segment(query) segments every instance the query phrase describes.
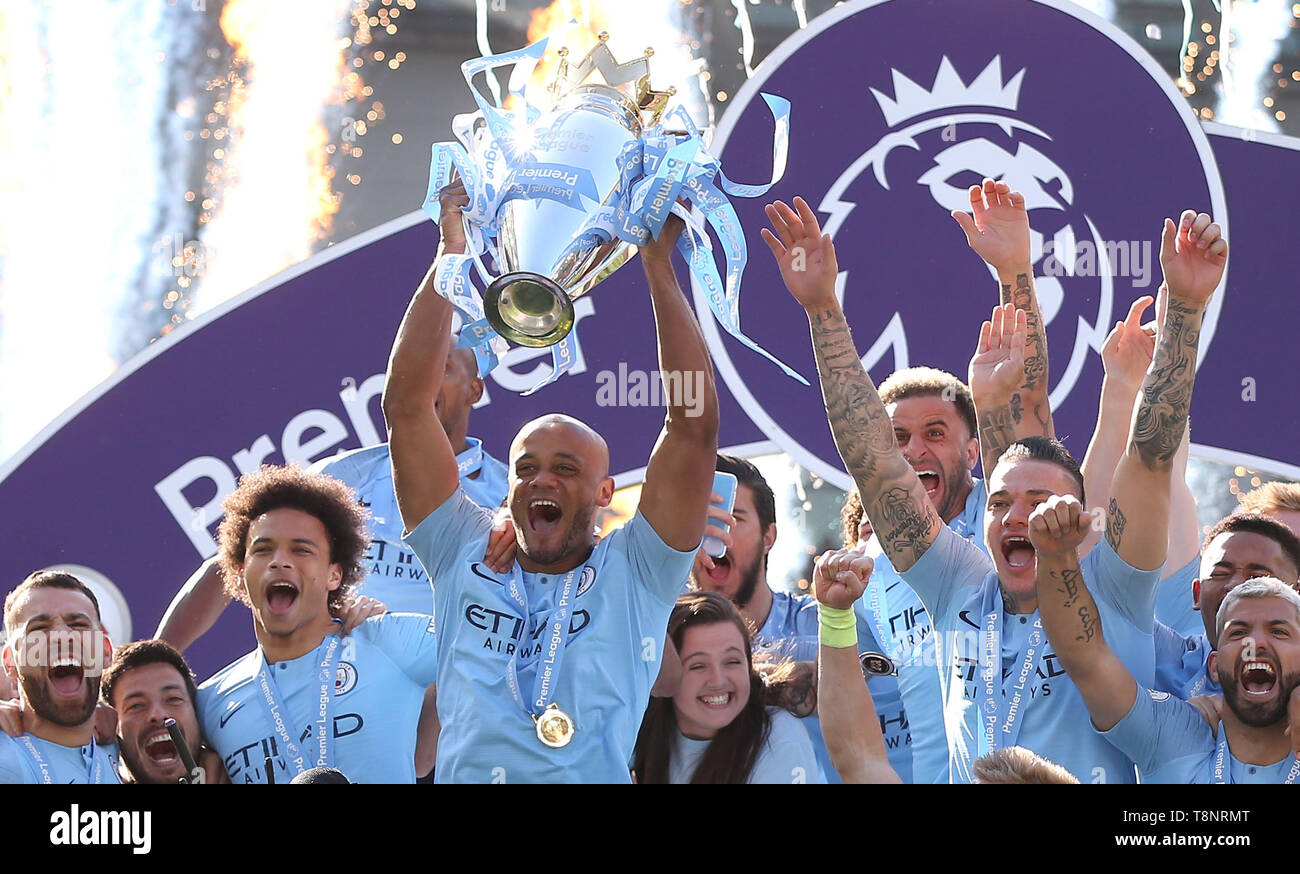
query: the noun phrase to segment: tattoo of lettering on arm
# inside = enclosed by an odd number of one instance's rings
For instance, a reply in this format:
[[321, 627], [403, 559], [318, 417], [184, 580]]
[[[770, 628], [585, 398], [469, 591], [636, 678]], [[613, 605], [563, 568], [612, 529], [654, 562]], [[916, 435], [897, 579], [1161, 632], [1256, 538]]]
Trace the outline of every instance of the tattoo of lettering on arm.
[[1142, 388], [1142, 400], [1135, 420], [1131, 444], [1149, 470], [1171, 465], [1179, 446], [1189, 409], [1195, 373], [1201, 311], [1171, 297], [1167, 304], [1165, 324], [1160, 332], [1160, 342]]
[[1017, 392], [1011, 395], [1009, 409], [1012, 420], [1016, 424], [1021, 423], [1023, 412], [1023, 404], [1021, 394]]
[[[1054, 588], [1065, 596], [1064, 607], [1074, 607], [1082, 592], [1082, 572], [1076, 568], [1068, 568], [1060, 571], [1053, 570], [1049, 571], [1049, 578], [1055, 583], [1060, 583]], [[1078, 632], [1074, 639], [1083, 642], [1091, 642], [1096, 636], [1099, 630], [1099, 620], [1090, 604], [1090, 600], [1079, 605], [1076, 611], [1079, 621]]]
[[1109, 502], [1107, 517], [1106, 537], [1112, 548], [1118, 551], [1127, 522], [1126, 516], [1120, 508], [1115, 498], [1113, 496]]
[[1016, 308], [1025, 311], [1027, 320], [1025, 371], [1024, 387], [1029, 390], [1034, 390], [1045, 379], [1047, 371], [1047, 352], [1045, 338], [1037, 308], [1033, 304], [1033, 293], [1029, 274], [1017, 274], [1015, 287], [1001, 283], [1001, 303], [1014, 303]]

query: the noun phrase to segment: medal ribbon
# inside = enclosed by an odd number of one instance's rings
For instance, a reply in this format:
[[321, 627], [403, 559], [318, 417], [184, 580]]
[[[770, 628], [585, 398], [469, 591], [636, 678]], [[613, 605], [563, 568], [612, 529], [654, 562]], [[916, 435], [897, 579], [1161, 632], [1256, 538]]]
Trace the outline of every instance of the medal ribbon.
[[[1218, 726], [1218, 734], [1219, 740], [1210, 773], [1211, 782], [1215, 784], [1224, 784], [1232, 782], [1230, 769], [1226, 764], [1228, 749], [1227, 735], [1221, 720]], [[1292, 785], [1300, 773], [1300, 757], [1295, 757], [1289, 772], [1281, 785]]]
[[[1030, 701], [1023, 686], [1035, 668], [1043, 638], [1041, 617], [1037, 618], [1024, 646], [1019, 671], [1006, 678], [1001, 677], [1003, 625], [1003, 610], [999, 586], [991, 586], [982, 606], [984, 621], [979, 679], [975, 686], [978, 717], [982, 722], [979, 738], [979, 754], [984, 755], [1001, 747], [1015, 745], [1023, 723], [1021, 718]], [[1008, 680], [1012, 681], [1012, 697], [1008, 704], [1006, 697]]]
[[[567, 572], [562, 582], [559, 600], [547, 620], [548, 635], [546, 647], [534, 659], [535, 674], [531, 702], [524, 699], [519, 678], [519, 658], [517, 650], [507, 662], [507, 682], [515, 700], [527, 714], [535, 718], [547, 708], [553, 698], [569, 635], [572, 598], [575, 580], [586, 565], [581, 565]], [[530, 611], [520, 569], [517, 564], [504, 588], [510, 599], [523, 612], [523, 634], [527, 637]]]
[[[320, 683], [318, 702], [318, 717], [313, 723], [313, 734], [317, 742], [318, 752], [315, 766], [334, 767], [330, 739], [332, 732], [332, 713], [338, 661], [337, 654], [342, 639], [336, 634], [329, 634], [325, 643], [315, 651], [318, 656], [324, 648], [324, 655], [319, 657], [318, 679]], [[295, 775], [308, 769], [303, 755], [290, 733], [287, 723], [292, 718], [259, 646], [258, 653], [259, 665], [258, 680], [262, 695], [262, 702], [273, 730], [283, 746], [286, 765], [291, 769], [296, 768]]]
[[[19, 739], [25, 747], [31, 759], [38, 771], [39, 782], [43, 784], [52, 784], [53, 780], [47, 765], [29, 736], [23, 735]], [[90, 759], [86, 766], [87, 781], [96, 785], [102, 785], [102, 777], [103, 763], [101, 758], [95, 754], [96, 749], [93, 739], [90, 745], [91, 750]]]

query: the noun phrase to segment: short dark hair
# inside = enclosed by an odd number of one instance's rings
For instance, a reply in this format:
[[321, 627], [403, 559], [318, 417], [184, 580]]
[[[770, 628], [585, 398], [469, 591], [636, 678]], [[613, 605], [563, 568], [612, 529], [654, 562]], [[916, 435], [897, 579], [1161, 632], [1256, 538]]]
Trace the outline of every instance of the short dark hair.
[[882, 402], [887, 405], [907, 398], [937, 396], [954, 404], [968, 429], [967, 438], [978, 438], [977, 418], [975, 406], [970, 390], [958, 377], [940, 369], [923, 366], [916, 366], [895, 371], [880, 384], [878, 392]]
[[192, 707], [198, 712], [197, 691], [193, 673], [182, 654], [167, 642], [159, 638], [129, 643], [114, 650], [112, 660], [101, 677], [101, 694], [104, 701], [111, 706], [117, 707], [113, 697], [116, 684], [120, 678], [135, 668], [157, 663], [168, 664], [175, 668], [183, 679]]
[[340, 605], [350, 589], [365, 576], [360, 559], [369, 544], [368, 513], [358, 502], [355, 492], [336, 478], [323, 474], [309, 472], [299, 467], [265, 465], [241, 478], [238, 487], [223, 503], [224, 518], [218, 530], [219, 558], [226, 593], [248, 605], [247, 596], [239, 582], [239, 570], [244, 563], [247, 535], [253, 520], [276, 509], [289, 508], [299, 510], [319, 520], [329, 535], [330, 562], [340, 564], [343, 574], [342, 584], [329, 594], [328, 602], [331, 607]]
[[753, 463], [745, 459], [733, 456], [718, 454], [716, 462], [715, 471], [730, 473], [737, 477], [738, 485], [748, 486], [753, 493], [756, 513], [761, 531], [765, 533], [770, 525], [775, 524], [776, 518], [774, 493], [762, 474]]
[[[1028, 458], [1045, 461], [1060, 467], [1068, 473], [1076, 484], [1080, 501], [1086, 505], [1086, 499], [1083, 476], [1078, 463], [1066, 447], [1058, 439], [1037, 435], [1019, 439], [1011, 443], [999, 458], [997, 464], [1010, 460]], [[987, 475], [991, 478], [993, 472], [988, 470]]]
[[1201, 545], [1201, 553], [1205, 551], [1213, 540], [1221, 534], [1238, 532], [1253, 533], [1268, 538], [1280, 546], [1299, 573], [1300, 571], [1300, 538], [1286, 525], [1272, 518], [1259, 513], [1236, 513], [1223, 518], [1209, 529]]
[[61, 588], [80, 592], [90, 600], [95, 610], [95, 619], [97, 623], [102, 621], [98, 601], [93, 591], [80, 579], [69, 573], [57, 571], [37, 571], [30, 574], [13, 590], [7, 596], [4, 603], [3, 620], [6, 633], [11, 630], [18, 602], [26, 592], [40, 588]]

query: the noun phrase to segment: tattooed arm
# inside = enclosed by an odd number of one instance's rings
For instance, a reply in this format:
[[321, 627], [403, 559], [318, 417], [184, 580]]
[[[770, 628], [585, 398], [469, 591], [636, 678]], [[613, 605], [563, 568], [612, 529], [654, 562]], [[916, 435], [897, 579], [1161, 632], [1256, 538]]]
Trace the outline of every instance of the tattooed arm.
[[1030, 229], [1024, 196], [1005, 183], [986, 178], [981, 186], [970, 186], [971, 214], [957, 209], [951, 213], [965, 233], [969, 245], [997, 275], [1001, 305], [1011, 305], [1025, 314], [1025, 333], [1023, 369], [1020, 380], [999, 397], [986, 398], [985, 407], [997, 425], [989, 434], [996, 441], [1001, 433], [1011, 438], [983, 449], [985, 424], [981, 422], [981, 452], [985, 460], [984, 477], [988, 477], [991, 471], [986, 459], [991, 455], [996, 460], [1012, 440], [1028, 436], [1055, 436], [1048, 396], [1048, 355], [1044, 324], [1034, 288], [1030, 242]]
[[1167, 556], [1174, 460], [1186, 427], [1192, 394], [1202, 316], [1221, 278], [1229, 250], [1218, 225], [1211, 223], [1209, 215], [1184, 211], [1177, 226], [1166, 218], [1160, 253], [1165, 279], [1166, 306], [1158, 331], [1153, 361], [1142, 384], [1126, 450], [1115, 471], [1108, 508], [1106, 538], [1122, 559], [1135, 568], [1147, 570], [1161, 567]]
[[766, 207], [775, 232], [763, 229], [761, 234], [776, 258], [786, 285], [808, 316], [828, 420], [846, 471], [854, 478], [868, 519], [896, 570], [908, 571], [933, 543], [943, 525], [918, 478], [895, 443], [891, 419], [859, 357], [843, 313], [833, 291], [837, 272], [834, 247], [828, 235], [823, 235], [811, 208], [800, 198], [795, 198], [795, 210], [781, 202]]
[[1083, 579], [1076, 551], [1091, 527], [1091, 516], [1074, 495], [1052, 496], [1037, 507], [1029, 518], [1029, 537], [1037, 552], [1037, 580], [1038, 608], [1046, 634], [1060, 662], [1083, 697], [1095, 726], [1103, 732], [1113, 727], [1132, 709], [1138, 690], [1133, 676], [1105, 642], [1097, 606]]
[[767, 702], [774, 706], [780, 706], [798, 717], [803, 718], [816, 715], [818, 708], [818, 682], [817, 663], [809, 661], [799, 661], [784, 664], [768, 678], [767, 695]]

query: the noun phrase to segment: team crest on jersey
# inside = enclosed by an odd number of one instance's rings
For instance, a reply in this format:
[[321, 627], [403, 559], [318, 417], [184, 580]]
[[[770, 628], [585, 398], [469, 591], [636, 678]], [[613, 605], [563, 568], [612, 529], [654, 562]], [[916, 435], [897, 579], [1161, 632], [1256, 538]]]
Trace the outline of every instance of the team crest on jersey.
[[596, 578], [596, 570], [589, 566], [585, 566], [582, 572], [575, 597], [583, 595], [593, 585]]
[[338, 665], [335, 682], [334, 695], [340, 696], [352, 690], [356, 685], [358, 674], [356, 668], [351, 662], [345, 661], [340, 661]]
[[[1110, 24], [1049, 0], [1004, 3], [1036, 38], [1011, 45], [969, 38], [988, 29], [986, 6], [958, 0], [935, 0], [923, 6], [900, 2], [852, 3], [825, 14], [785, 42], [741, 91], [720, 126], [721, 156], [731, 173], [762, 176], [752, 143], [765, 122], [759, 91], [779, 93], [792, 102], [790, 160], [779, 197], [803, 196], [837, 245], [837, 292], [866, 368], [878, 383], [895, 370], [916, 365], [940, 367], [964, 378], [981, 324], [998, 300], [996, 274], [971, 250], [950, 211], [971, 209], [968, 188], [991, 176], [1025, 195], [1034, 285], [1051, 348], [1049, 390], [1058, 432], [1091, 427], [1101, 375], [1100, 350], [1116, 319], [1138, 295], [1155, 294], [1161, 280], [1158, 252], [1161, 219], [1189, 206], [1226, 216], [1221, 183], [1207, 142], [1182, 98], [1144, 50]], [[741, 351], [702, 318], [721, 375], [753, 421], [796, 460], [843, 488], [852, 486], [826, 426], [820, 391], [804, 391], [772, 374], [770, 362]], [[753, 250], [745, 276], [742, 319], [760, 320], [754, 338], [783, 360], [815, 375], [808, 338], [799, 331], [764, 330], [774, 313], [799, 314], [782, 289], [774, 258]], [[736, 204], [749, 237], [768, 223], [759, 204]], [[1224, 295], [1221, 288], [1207, 314], [1199, 353], [1205, 355]]]

